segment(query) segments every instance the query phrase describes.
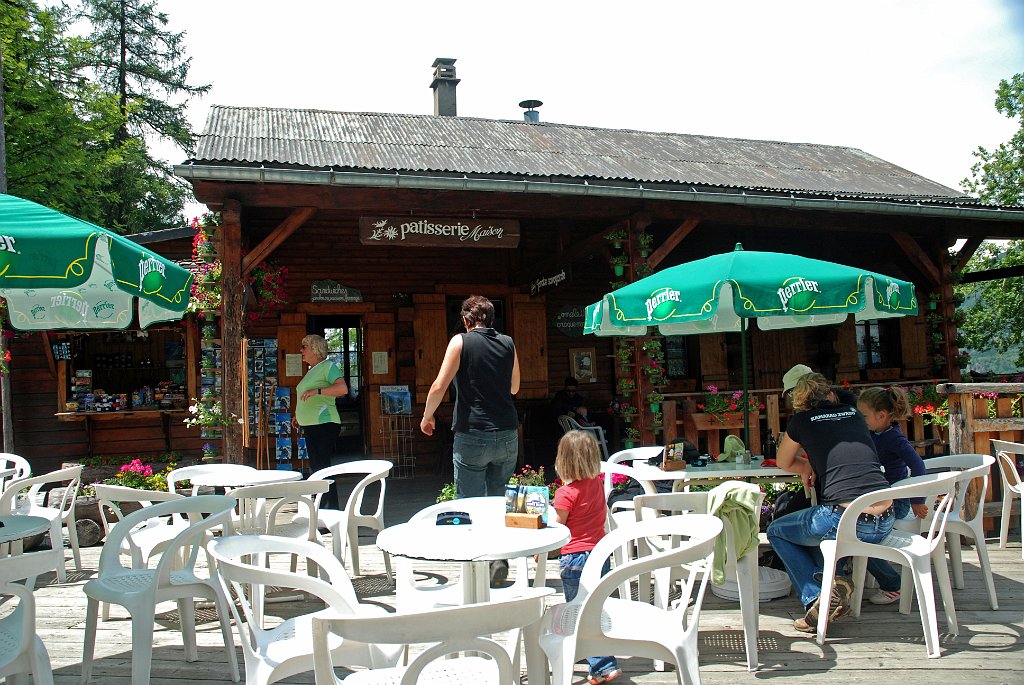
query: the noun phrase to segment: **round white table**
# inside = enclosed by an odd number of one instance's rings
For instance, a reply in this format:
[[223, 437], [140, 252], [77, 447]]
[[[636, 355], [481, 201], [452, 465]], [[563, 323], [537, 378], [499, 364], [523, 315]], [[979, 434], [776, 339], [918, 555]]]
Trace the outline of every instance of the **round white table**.
[[[532, 556], [560, 548], [571, 540], [569, 530], [561, 524], [553, 523], [542, 529], [513, 528], [504, 526], [504, 516], [482, 517], [477, 514], [470, 525], [436, 525], [434, 517], [388, 527], [378, 534], [376, 543], [379, 548], [393, 555], [413, 559], [463, 563], [464, 604], [486, 602], [489, 598], [489, 561]], [[545, 564], [538, 564], [535, 580], [535, 586], [543, 586], [546, 574]], [[459, 500], [449, 502], [451, 510], [460, 510]]]
[[631, 464], [636, 473], [635, 478], [646, 481], [667, 480], [701, 480], [727, 478], [750, 478], [754, 479], [793, 478], [794, 474], [786, 471], [776, 466], [762, 466], [760, 458], [753, 458], [750, 464], [739, 464], [732, 462], [715, 462], [703, 467], [688, 465], [687, 468], [673, 471], [667, 471], [649, 464], [643, 460], [634, 460]]
[[[29, 515], [2, 515], [0, 521], [4, 524], [0, 529], [0, 556], [6, 554], [12, 556], [20, 554], [23, 548], [23, 540], [29, 537], [45, 533], [49, 530], [50, 523], [46, 518]], [[26, 585], [30, 589], [34, 586], [35, 576], [13, 576], [7, 575], [0, 571], [0, 582], [6, 582], [31, 579]], [[50, 556], [55, 556], [55, 551], [35, 553]], [[63, 548], [59, 549], [60, 563], [63, 563]]]
[[5, 515], [0, 517], [0, 523], [4, 523], [0, 530], [0, 544], [13, 543], [19, 543], [25, 538], [47, 532], [49, 528], [49, 521], [42, 517], [26, 515]]
[[193, 487], [198, 486], [216, 487], [231, 489], [248, 486], [298, 481], [302, 479], [302, 473], [297, 471], [270, 469], [256, 469], [245, 466], [226, 464], [219, 468], [191, 477], [190, 481]]

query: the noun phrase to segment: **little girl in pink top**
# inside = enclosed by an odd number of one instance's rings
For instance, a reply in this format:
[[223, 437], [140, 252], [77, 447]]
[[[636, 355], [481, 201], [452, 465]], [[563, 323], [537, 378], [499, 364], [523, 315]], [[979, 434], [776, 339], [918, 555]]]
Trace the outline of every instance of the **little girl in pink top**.
[[[567, 526], [572, 539], [562, 548], [560, 558], [560, 572], [565, 600], [570, 601], [577, 595], [583, 567], [593, 548], [604, 535], [607, 512], [603, 482], [600, 476], [600, 450], [591, 432], [577, 430], [566, 433], [560, 440], [555, 461], [556, 474], [566, 483], [555, 492], [554, 505], [557, 521]], [[587, 657], [590, 671], [587, 681], [593, 685], [609, 682], [622, 675], [614, 656]], [[606, 560], [602, 573], [608, 573], [610, 563]]]

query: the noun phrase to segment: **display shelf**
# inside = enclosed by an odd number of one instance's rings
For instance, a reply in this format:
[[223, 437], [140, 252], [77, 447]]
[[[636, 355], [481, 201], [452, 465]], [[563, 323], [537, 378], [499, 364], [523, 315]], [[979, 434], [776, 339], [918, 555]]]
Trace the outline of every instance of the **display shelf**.
[[413, 439], [415, 424], [411, 415], [399, 414], [395, 415], [383, 414], [380, 431], [383, 445], [383, 458], [393, 463], [391, 478], [412, 478], [415, 474], [415, 456], [413, 452]]

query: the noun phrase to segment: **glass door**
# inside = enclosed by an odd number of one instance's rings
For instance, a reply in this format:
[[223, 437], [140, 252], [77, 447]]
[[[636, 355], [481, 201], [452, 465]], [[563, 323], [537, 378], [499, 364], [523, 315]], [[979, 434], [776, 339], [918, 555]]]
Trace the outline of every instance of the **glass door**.
[[329, 358], [341, 371], [349, 390], [349, 395], [337, 399], [337, 407], [341, 423], [335, 446], [334, 462], [364, 458], [363, 413], [363, 371], [362, 367], [363, 339], [362, 321], [359, 316], [328, 316], [324, 317], [310, 317], [309, 332], [322, 335], [326, 340]]

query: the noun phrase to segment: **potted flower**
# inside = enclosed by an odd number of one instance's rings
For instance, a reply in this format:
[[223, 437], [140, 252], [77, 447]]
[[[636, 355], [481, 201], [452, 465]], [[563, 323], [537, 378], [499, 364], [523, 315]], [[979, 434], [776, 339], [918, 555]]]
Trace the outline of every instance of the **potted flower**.
[[624, 449], [630, 449], [636, 446], [636, 444], [640, 439], [640, 430], [629, 426], [624, 433], [623, 445]]
[[622, 341], [616, 349], [615, 353], [622, 373], [624, 374], [628, 373], [628, 365], [634, 362], [634, 351], [633, 344], [630, 342]]
[[625, 228], [620, 227], [612, 230], [605, 234], [605, 238], [610, 242], [611, 242], [616, 249], [621, 249], [623, 240], [624, 242], [628, 236]]
[[638, 238], [638, 243], [639, 253], [641, 257], [645, 258], [650, 254], [653, 237], [650, 233], [644, 231], [639, 233]]
[[203, 443], [202, 450], [203, 460], [207, 462], [218, 461], [219, 459], [219, 451], [217, 446], [209, 442]]
[[633, 378], [629, 377], [624, 377], [619, 379], [618, 386], [620, 394], [629, 398], [635, 389], [635, 382]]
[[657, 391], [653, 391], [647, 394], [646, 399], [650, 406], [651, 413], [660, 412], [660, 404], [664, 399], [664, 395]]
[[[690, 415], [689, 419], [695, 423], [698, 428], [718, 428], [722, 427], [735, 428], [743, 426], [743, 391], [739, 390], [729, 393], [721, 393], [716, 386], [709, 385], [703, 397], [703, 401], [696, 404], [697, 409], [703, 414]], [[758, 403], [756, 397], [749, 396], [746, 408], [749, 413], [756, 415], [765, 406]], [[719, 426], [711, 425], [707, 418], [717, 422]]]
[[619, 410], [623, 420], [627, 423], [631, 423], [637, 412], [637, 408], [629, 403], [622, 403]]
[[612, 256], [609, 260], [610, 263], [616, 276], [623, 276], [625, 266], [629, 261], [628, 255], [620, 255]]
[[528, 464], [510, 477], [509, 484], [535, 486], [543, 486], [547, 487], [549, 491], [548, 496], [549, 501], [553, 499], [554, 495], [558, 488], [563, 482], [559, 479], [555, 479], [549, 483], [545, 474], [544, 467], [542, 466], [535, 469]]
[[215, 340], [217, 336], [217, 328], [215, 324], [211, 323], [208, 323], [202, 327], [201, 335], [203, 340]]

